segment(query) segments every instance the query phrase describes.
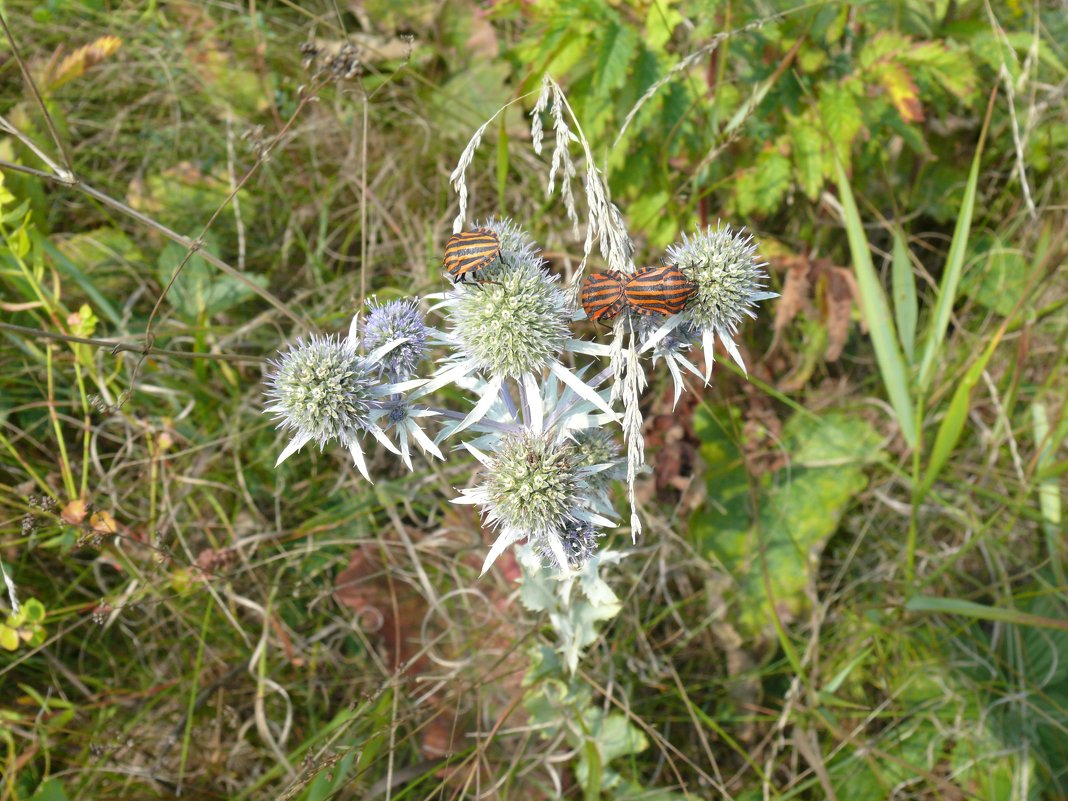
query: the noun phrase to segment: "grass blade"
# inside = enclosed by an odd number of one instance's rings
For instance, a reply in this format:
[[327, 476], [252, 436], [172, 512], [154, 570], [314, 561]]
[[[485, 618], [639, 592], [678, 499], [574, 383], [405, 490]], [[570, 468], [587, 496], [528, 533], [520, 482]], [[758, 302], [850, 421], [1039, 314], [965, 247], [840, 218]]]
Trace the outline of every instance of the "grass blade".
[[985, 351], [973, 362], [957, 386], [935, 438], [928, 464], [927, 470], [913, 500], [914, 507], [920, 503], [930, 489], [952, 454], [967, 422], [972, 393], [990, 359], [1005, 333], [1006, 325], [1003, 324], [993, 336]]
[[[1063, 566], [1064, 556], [1064, 548], [1060, 535], [1062, 508], [1059, 484], [1056, 478], [1046, 477], [1039, 480], [1039, 501], [1043, 522], [1042, 527], [1045, 535], [1048, 553], [1058, 585], [1063, 587], [1066, 583]], [[1036, 467], [1039, 475], [1051, 464], [1053, 454], [1061, 443], [1050, 440], [1051, 433], [1045, 405], [1036, 401], [1031, 406], [1035, 443], [1038, 451]]]
[[1068, 631], [1068, 620], [1064, 620], [1026, 613], [1013, 609], [986, 605], [958, 599], [927, 596], [914, 596], [905, 603], [905, 610], [916, 612], [932, 612], [957, 615], [979, 619], [1063, 630]]
[[931, 379], [936, 360], [941, 351], [963, 269], [974, 209], [982, 153], [996, 94], [996, 87], [991, 95], [984, 123], [961, 204], [942, 279], [933, 317], [927, 335], [918, 378], [918, 386], [921, 392], [926, 389]]
[[915, 279], [904, 237], [900, 230], [895, 230], [892, 263], [892, 289], [895, 317], [898, 335], [907, 361], [911, 364], [915, 361], [915, 336], [918, 314], [918, 304]]
[[854, 268], [861, 299], [862, 312], [867, 323], [883, 382], [903, 435], [909, 447], [915, 447], [917, 442], [916, 424], [906, 367], [899, 345], [887, 298], [873, 266], [870, 248], [847, 177], [840, 162], [836, 163], [840, 200]]

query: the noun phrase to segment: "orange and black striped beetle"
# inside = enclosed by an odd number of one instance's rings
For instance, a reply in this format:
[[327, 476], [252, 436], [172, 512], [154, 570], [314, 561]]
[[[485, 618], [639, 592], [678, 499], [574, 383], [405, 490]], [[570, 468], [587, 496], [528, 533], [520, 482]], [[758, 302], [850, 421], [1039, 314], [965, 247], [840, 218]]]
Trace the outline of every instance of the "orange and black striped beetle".
[[494, 231], [483, 227], [471, 231], [456, 233], [448, 241], [445, 248], [443, 267], [447, 274], [457, 283], [467, 283], [467, 277], [474, 279], [474, 274], [488, 267], [500, 254], [500, 238]]
[[638, 314], [649, 315], [655, 314], [670, 315], [677, 314], [683, 309], [695, 290], [695, 287], [676, 266], [644, 267], [628, 277], [624, 285], [624, 293], [627, 305]]
[[623, 309], [626, 303], [624, 292], [624, 274], [613, 270], [591, 274], [587, 279], [581, 291], [581, 303], [589, 319], [595, 321], [612, 318], [618, 315]]

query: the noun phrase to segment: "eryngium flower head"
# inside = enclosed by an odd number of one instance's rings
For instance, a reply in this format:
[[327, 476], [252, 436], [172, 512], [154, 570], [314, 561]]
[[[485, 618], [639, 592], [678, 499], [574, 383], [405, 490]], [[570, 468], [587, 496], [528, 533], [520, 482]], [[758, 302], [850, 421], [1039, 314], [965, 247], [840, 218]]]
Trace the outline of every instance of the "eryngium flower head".
[[592, 467], [597, 465], [612, 464], [612, 468], [589, 474], [584, 478], [592, 491], [599, 492], [607, 491], [612, 481], [625, 476], [620, 459], [620, 447], [609, 430], [602, 428], [588, 428], [576, 432], [572, 435], [577, 455], [578, 467]]
[[425, 351], [429, 332], [416, 302], [409, 299], [389, 301], [380, 305], [373, 301], [368, 302], [370, 312], [363, 327], [362, 338], [365, 351], [370, 352], [396, 339], [405, 338], [405, 342], [389, 351], [381, 359], [381, 366], [386, 377], [393, 383], [410, 379], [415, 373], [417, 366]]
[[530, 431], [507, 436], [493, 456], [482, 487], [487, 523], [526, 533], [533, 539], [561, 531], [566, 524], [575, 520], [574, 513], [586, 484], [580, 474], [577, 455], [572, 444]]
[[580, 570], [598, 550], [598, 540], [606, 536], [588, 521], [574, 521], [567, 524], [562, 531], [548, 536], [557, 536], [562, 546], [562, 550], [567, 559], [567, 565], [561, 565], [557, 556], [546, 540], [540, 540], [534, 544], [534, 551], [543, 562], [558, 569], [565, 568]]
[[357, 353], [349, 339], [334, 335], [299, 340], [292, 348], [270, 364], [276, 369], [268, 377], [267, 396], [270, 402], [265, 410], [272, 414], [280, 428], [293, 432], [295, 447], [287, 450], [283, 457], [310, 441], [316, 442], [321, 448], [335, 438], [347, 447], [353, 443], [360, 431], [366, 430], [370, 412], [377, 402], [372, 390], [378, 385], [376, 366]]
[[484, 227], [496, 233], [500, 241], [500, 257], [485, 270], [482, 277], [491, 280], [498, 280], [497, 275], [502, 272], [515, 270], [522, 265], [541, 267], [543, 262], [540, 256], [540, 250], [524, 229], [507, 217], [493, 217], [480, 224], [476, 223], [476, 227]]
[[688, 304], [687, 309], [691, 319], [699, 328], [733, 335], [744, 314], [756, 318], [753, 310], [757, 302], [777, 295], [763, 290], [767, 280], [766, 263], [758, 255], [756, 242], [742, 229], [735, 233], [728, 225], [720, 224], [688, 239], [684, 233], [682, 243], [670, 246], [667, 250], [667, 261], [678, 266], [686, 278], [695, 285], [695, 291]]
[[457, 288], [458, 297], [446, 307], [453, 334], [463, 358], [476, 369], [493, 376], [505, 376], [517, 379], [525, 374], [538, 372], [558, 357], [570, 335], [571, 309], [565, 294], [558, 286], [556, 278], [534, 263], [520, 262], [511, 270], [502, 270], [492, 279], [497, 283], [484, 283], [476, 287]]

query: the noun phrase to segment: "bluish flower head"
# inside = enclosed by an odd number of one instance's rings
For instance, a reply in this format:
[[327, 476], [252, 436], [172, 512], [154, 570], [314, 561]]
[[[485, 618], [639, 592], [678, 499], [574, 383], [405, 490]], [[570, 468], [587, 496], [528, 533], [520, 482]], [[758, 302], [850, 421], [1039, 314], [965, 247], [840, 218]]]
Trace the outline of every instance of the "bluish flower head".
[[373, 301], [368, 301], [369, 313], [363, 327], [362, 339], [365, 350], [370, 352], [394, 340], [403, 338], [407, 340], [391, 350], [381, 358], [381, 367], [389, 381], [396, 382], [407, 380], [415, 374], [417, 367], [425, 352], [429, 331], [422, 314], [416, 302], [407, 298], [380, 304]]
[[[653, 346], [653, 356], [660, 356], [684, 352], [689, 349], [700, 336], [700, 329], [691, 321], [681, 323], [672, 329]], [[665, 321], [665, 317], [661, 315], [643, 315], [638, 318], [637, 329], [639, 344], [644, 345], [658, 330]]]
[[557, 569], [566, 568], [579, 571], [597, 552], [599, 541], [605, 534], [588, 521], [570, 521], [561, 531], [549, 536], [557, 536], [562, 547], [562, 552], [567, 561], [566, 565], [560, 564], [558, 553], [551, 547], [545, 538], [534, 542], [534, 550], [543, 562]]
[[266, 411], [272, 414], [280, 428], [292, 432], [295, 442], [316, 442], [321, 448], [335, 438], [348, 448], [355, 440], [359, 432], [367, 430], [372, 409], [378, 404], [374, 391], [378, 383], [376, 366], [357, 353], [350, 340], [336, 335], [302, 338], [276, 361], [270, 361], [274, 370], [268, 377], [267, 397], [269, 401]]
[[752, 237], [742, 229], [736, 232], [728, 225], [720, 224], [696, 235], [691, 239], [684, 234], [681, 243], [670, 246], [667, 250], [667, 260], [678, 266], [687, 279], [695, 284], [695, 291], [687, 307], [690, 318], [699, 328], [734, 335], [744, 314], [755, 318], [754, 310], [757, 302], [776, 295], [764, 290], [767, 281], [766, 264], [757, 253], [757, 246]]

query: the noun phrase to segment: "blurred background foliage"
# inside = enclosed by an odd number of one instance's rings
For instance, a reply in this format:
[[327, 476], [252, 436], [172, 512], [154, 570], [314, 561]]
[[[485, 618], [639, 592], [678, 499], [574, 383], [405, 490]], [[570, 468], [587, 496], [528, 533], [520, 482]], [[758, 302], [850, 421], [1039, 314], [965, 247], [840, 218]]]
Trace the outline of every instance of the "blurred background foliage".
[[[1066, 219], [1068, 12], [1062, 3], [966, 0], [787, 3], [679, 0], [287, 3], [3, 1], [0, 9], [13, 41], [0, 41], [0, 323], [0, 556], [24, 606], [0, 619], [0, 799], [195, 797], [201, 798], [1056, 799], [1068, 795], [1068, 615], [1065, 600]], [[462, 457], [402, 475], [378, 453], [373, 487], [361, 482], [341, 454], [309, 452], [274, 471], [279, 442], [261, 411], [263, 360], [300, 333], [341, 330], [363, 299], [440, 291], [440, 254], [455, 212], [448, 176], [474, 129], [515, 100], [489, 127], [468, 178], [476, 217], [505, 213], [528, 227], [565, 280], [577, 266], [583, 243], [542, 183], [547, 166], [530, 152], [528, 111], [545, 71], [562, 83], [647, 264], [682, 234], [721, 219], [755, 232], [781, 298], [742, 331], [749, 381], [726, 364], [673, 411], [663, 376], [654, 377], [646, 412], [651, 473], [641, 482], [648, 531], [634, 547], [623, 530], [608, 545], [631, 553], [603, 570], [620, 604], [556, 610], [549, 589], [530, 583], [517, 598], [513, 562], [477, 580], [483, 541], [477, 518], [446, 503], [472, 470]], [[564, 622], [586, 653], [573, 676], [556, 648]], [[70, 167], [76, 186], [40, 177], [50, 161]]]

